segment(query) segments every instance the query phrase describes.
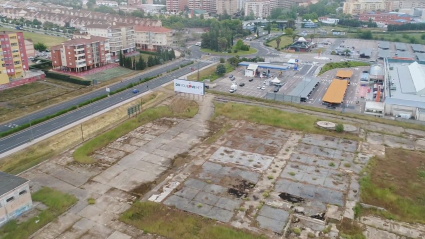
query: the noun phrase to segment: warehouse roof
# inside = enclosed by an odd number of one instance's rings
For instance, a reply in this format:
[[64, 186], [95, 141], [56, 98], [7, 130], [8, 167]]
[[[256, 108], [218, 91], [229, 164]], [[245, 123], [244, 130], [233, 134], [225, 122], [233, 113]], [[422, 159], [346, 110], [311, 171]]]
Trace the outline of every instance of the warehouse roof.
[[331, 103], [340, 104], [343, 100], [346, 90], [348, 86], [348, 80], [344, 80], [334, 79], [330, 85], [322, 100], [323, 101], [329, 103]]
[[388, 50], [386, 50], [380, 49], [378, 52], [378, 58], [382, 59], [385, 58], [391, 58], [393, 55], [393, 53]]
[[417, 59], [421, 62], [425, 62], [425, 53], [416, 53], [416, 55]]
[[353, 74], [353, 71], [347, 70], [341, 70], [337, 71], [336, 77], [341, 78], [351, 78]]
[[362, 49], [361, 48], [360, 53], [359, 51], [361, 57], [370, 57], [372, 54], [372, 49], [366, 48]]
[[310, 94], [316, 85], [318, 82], [319, 84], [319, 80], [315, 78], [306, 78], [299, 82], [298, 84], [289, 94], [289, 95], [294, 96], [301, 96], [299, 97], [304, 98], [308, 97], [308, 94]]
[[406, 44], [404, 43], [395, 43], [396, 50], [405, 51], [406, 49]]
[[29, 180], [6, 173], [0, 171], [0, 196], [1, 196], [11, 191], [25, 183]]
[[423, 45], [417, 44], [411, 44], [411, 47], [414, 52], [420, 52], [424, 53], [425, 51], [425, 49]]

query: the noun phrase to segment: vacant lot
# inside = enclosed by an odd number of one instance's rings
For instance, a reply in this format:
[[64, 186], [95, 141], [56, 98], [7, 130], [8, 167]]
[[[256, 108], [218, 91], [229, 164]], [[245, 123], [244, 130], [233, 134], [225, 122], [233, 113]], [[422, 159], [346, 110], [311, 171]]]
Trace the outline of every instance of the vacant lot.
[[120, 220], [136, 227], [148, 233], [152, 233], [172, 239], [190, 239], [194, 238], [211, 239], [245, 239], [266, 238], [264, 237], [255, 235], [231, 228], [202, 217], [189, 215], [184, 212], [177, 209], [171, 209], [161, 204], [150, 202], [136, 202], [132, 207], [121, 216]]
[[374, 158], [369, 165], [369, 175], [361, 180], [361, 197], [363, 202], [373, 205], [385, 208], [389, 212], [381, 211], [374, 211], [377, 213], [388, 218], [410, 222], [414, 222], [425, 223], [424, 214], [425, 216], [425, 154], [419, 152], [390, 148], [386, 148], [386, 158]]
[[1, 91], [0, 98], [0, 102], [8, 102], [8, 101], [28, 96], [36, 93], [40, 93], [49, 89], [55, 88], [54, 86], [46, 84], [44, 84], [40, 82], [34, 82], [32, 83], [13, 88]]
[[[66, 39], [61, 37], [54, 36], [35, 33], [34, 33], [23, 31], [24, 38], [27, 39], [31, 39], [35, 45], [35, 43], [44, 43], [47, 47], [51, 47], [52, 46], [57, 45], [65, 41], [66, 41]], [[17, 30], [8, 28], [0, 27], [0, 31], [7, 31], [18, 32]]]

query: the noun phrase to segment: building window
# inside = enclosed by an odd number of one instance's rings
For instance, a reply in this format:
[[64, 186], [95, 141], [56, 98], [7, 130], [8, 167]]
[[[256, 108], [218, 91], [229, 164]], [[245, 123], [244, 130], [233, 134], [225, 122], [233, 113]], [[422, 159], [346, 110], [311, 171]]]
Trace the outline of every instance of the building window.
[[12, 197], [11, 197], [7, 199], [6, 200], [7, 203], [13, 201], [14, 199], [13, 195]]
[[19, 192], [19, 195], [22, 195], [27, 193], [27, 190], [21, 190], [23, 191]]
[[72, 65], [72, 63], [69, 63], [69, 65]]

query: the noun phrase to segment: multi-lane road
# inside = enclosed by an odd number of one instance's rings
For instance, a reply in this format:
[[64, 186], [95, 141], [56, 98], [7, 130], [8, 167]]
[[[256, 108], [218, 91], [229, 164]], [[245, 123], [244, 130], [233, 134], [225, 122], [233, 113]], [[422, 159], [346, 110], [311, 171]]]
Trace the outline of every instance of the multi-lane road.
[[[38, 138], [70, 124], [126, 100], [136, 96], [131, 89], [124, 91], [70, 112], [47, 121], [18, 132], [14, 134], [0, 139], [0, 154], [1, 154], [26, 143], [34, 139]], [[0, 127], [0, 132], [10, 129], [9, 125], [19, 125], [27, 123], [32, 120], [52, 114], [60, 110], [66, 109], [106, 93], [104, 88], [88, 94], [29, 115], [13, 121]], [[145, 83], [139, 85], [133, 88], [139, 90], [139, 94], [155, 88], [191, 72], [191, 67], [198, 67], [197, 63], [172, 72], [168, 75], [162, 76]], [[111, 91], [121, 88], [132, 82], [137, 82], [141, 79], [154, 76], [163, 73], [189, 61], [180, 60], [163, 67], [153, 70], [144, 74], [114, 85], [109, 87]], [[205, 62], [199, 62], [199, 69], [208, 65], [211, 63]]]

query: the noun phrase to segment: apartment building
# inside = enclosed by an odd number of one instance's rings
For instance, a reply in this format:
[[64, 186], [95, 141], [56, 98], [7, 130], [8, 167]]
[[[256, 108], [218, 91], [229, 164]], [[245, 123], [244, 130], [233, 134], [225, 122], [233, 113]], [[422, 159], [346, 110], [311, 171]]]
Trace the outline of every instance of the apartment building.
[[204, 10], [209, 13], [215, 13], [216, 11], [216, 0], [188, 0], [188, 8], [191, 10]]
[[417, 8], [425, 8], [425, 0], [406, 0], [402, 1], [398, 0], [347, 0], [344, 4], [343, 9], [343, 13], [353, 15], [357, 15], [374, 11], [393, 11], [406, 8], [410, 9]]
[[245, 12], [245, 16], [249, 16], [251, 13], [257, 18], [266, 18], [270, 15], [271, 7], [271, 3], [270, 1], [258, 0], [248, 0], [245, 2], [245, 6], [244, 8]]
[[27, 56], [23, 34], [22, 32], [14, 32], [0, 31], [0, 84], [4, 84], [9, 82], [9, 78], [13, 79], [25, 76], [25, 71], [29, 70]]
[[135, 36], [136, 48], [147, 51], [156, 51], [158, 48], [169, 47], [173, 44], [172, 30], [164, 27], [159, 27], [139, 26], [135, 26]]
[[238, 0], [217, 0], [216, 5], [216, 13], [222, 15], [220, 14], [224, 14], [225, 12], [230, 15], [231, 15], [235, 14], [238, 10]]
[[114, 1], [109, 1], [103, 0], [105, 1], [99, 0], [97, 0], [96, 3], [97, 7], [98, 6], [104, 5], [102, 6], [116, 7], [118, 6], [118, 2]]
[[80, 38], [74, 39], [64, 42], [59, 45], [51, 47], [51, 54], [52, 64], [53, 68], [58, 68], [65, 69], [71, 71], [79, 72], [87, 70], [108, 64], [111, 60], [110, 53], [109, 54], [110, 48], [108, 38], [102, 37], [91, 36], [88, 38]]
[[0, 171], [0, 226], [4, 225], [8, 221], [16, 218], [25, 212], [32, 208], [32, 201], [30, 193], [29, 184], [29, 180], [22, 178], [9, 174]]
[[172, 12], [174, 13], [178, 12], [183, 11], [185, 10], [185, 6], [189, 6], [188, 0], [166, 0], [166, 9], [168, 12]]
[[86, 30], [89, 35], [102, 37], [106, 37], [109, 41], [111, 57], [114, 58], [119, 55], [120, 50], [124, 54], [129, 53], [135, 51], [135, 40], [134, 25], [119, 23], [114, 24], [116, 25], [102, 24], [94, 24], [86, 26]]

